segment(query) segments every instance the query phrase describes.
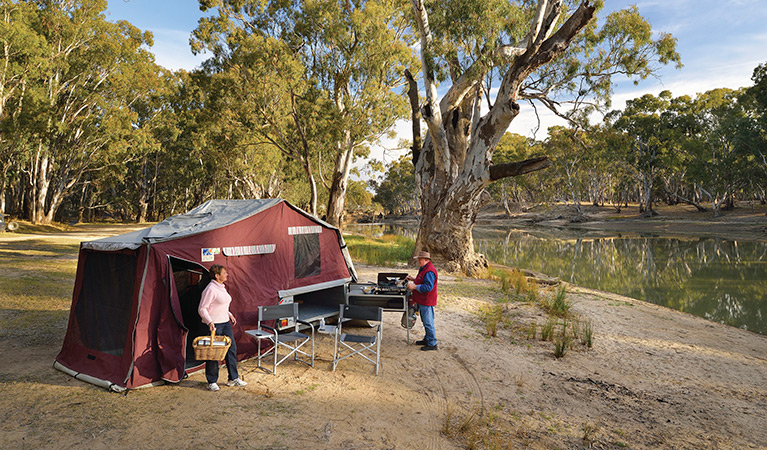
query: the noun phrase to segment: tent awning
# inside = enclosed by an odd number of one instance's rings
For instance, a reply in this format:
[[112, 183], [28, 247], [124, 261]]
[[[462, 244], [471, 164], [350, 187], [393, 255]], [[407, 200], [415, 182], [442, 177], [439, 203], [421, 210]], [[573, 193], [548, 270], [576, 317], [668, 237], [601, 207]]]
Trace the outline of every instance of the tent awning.
[[343, 278], [345, 279], [340, 279], [312, 285], [285, 290], [278, 291], [278, 295], [280, 299], [287, 297], [326, 289], [339, 286], [342, 286], [351, 281], [352, 281], [352, 278]]

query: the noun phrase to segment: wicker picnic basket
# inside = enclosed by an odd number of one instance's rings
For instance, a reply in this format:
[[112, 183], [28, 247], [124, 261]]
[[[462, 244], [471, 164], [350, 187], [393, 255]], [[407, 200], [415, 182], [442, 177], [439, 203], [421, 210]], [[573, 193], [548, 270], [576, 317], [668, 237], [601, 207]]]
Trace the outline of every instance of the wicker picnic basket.
[[210, 336], [200, 336], [194, 339], [193, 346], [196, 360], [201, 360], [219, 361], [223, 360], [231, 344], [231, 339], [227, 336], [220, 335], [216, 337], [215, 330], [212, 331]]

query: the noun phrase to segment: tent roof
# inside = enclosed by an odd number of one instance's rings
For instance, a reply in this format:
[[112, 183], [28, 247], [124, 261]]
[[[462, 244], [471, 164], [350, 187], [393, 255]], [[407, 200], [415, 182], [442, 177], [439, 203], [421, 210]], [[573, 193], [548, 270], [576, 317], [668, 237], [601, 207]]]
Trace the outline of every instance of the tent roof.
[[[124, 249], [135, 249], [144, 244], [162, 242], [189, 236], [220, 228], [227, 225], [246, 219], [284, 201], [283, 199], [251, 199], [247, 200], [211, 200], [185, 213], [170, 217], [149, 228], [144, 229], [121, 235], [96, 240], [83, 243], [81, 247], [94, 250], [113, 251]], [[330, 228], [336, 228], [315, 218], [295, 207], [295, 210]]]

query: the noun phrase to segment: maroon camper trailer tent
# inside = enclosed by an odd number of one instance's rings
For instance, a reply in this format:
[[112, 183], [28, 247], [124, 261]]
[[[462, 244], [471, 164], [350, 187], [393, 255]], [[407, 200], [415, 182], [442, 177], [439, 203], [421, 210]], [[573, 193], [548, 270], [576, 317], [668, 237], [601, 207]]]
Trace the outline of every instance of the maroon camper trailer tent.
[[62, 349], [53, 364], [56, 368], [85, 381], [117, 391], [166, 382], [178, 382], [188, 373], [204, 366], [194, 359], [191, 343], [195, 336], [207, 334], [207, 328], [196, 313], [201, 293], [209, 281], [208, 268], [214, 264], [222, 264], [229, 273], [228, 288], [233, 298], [230, 309], [239, 322], [234, 329], [239, 361], [256, 356], [258, 342], [244, 332], [256, 327], [258, 306], [293, 300], [301, 304], [302, 318], [311, 319], [338, 314], [338, 304], [344, 302], [344, 286], [350, 281], [356, 281], [356, 274], [340, 231], [281, 199], [260, 200], [212, 200], [186, 213], [169, 218], [153, 227], [118, 236], [81, 243], [69, 322]]

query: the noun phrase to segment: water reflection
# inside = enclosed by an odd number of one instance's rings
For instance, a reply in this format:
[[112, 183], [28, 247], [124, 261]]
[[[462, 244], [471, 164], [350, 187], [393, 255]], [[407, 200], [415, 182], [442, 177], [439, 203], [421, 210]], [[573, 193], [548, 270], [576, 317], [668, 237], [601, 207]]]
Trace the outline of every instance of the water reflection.
[[417, 236], [417, 225], [407, 226], [386, 224], [376, 223], [371, 224], [354, 224], [346, 225], [344, 229], [345, 231], [375, 238], [380, 238], [385, 235], [395, 235], [404, 236], [409, 238], [415, 240]]
[[[735, 241], [718, 238], [694, 238], [684, 239], [653, 236], [564, 237], [520, 230], [499, 230], [477, 228], [474, 234], [475, 248], [496, 263], [538, 271], [586, 287], [617, 293], [694, 314], [715, 321], [746, 329], [767, 335], [767, 242]], [[377, 226], [376, 231], [380, 235], [388, 233], [403, 234], [415, 239], [416, 230], [389, 226]]]

